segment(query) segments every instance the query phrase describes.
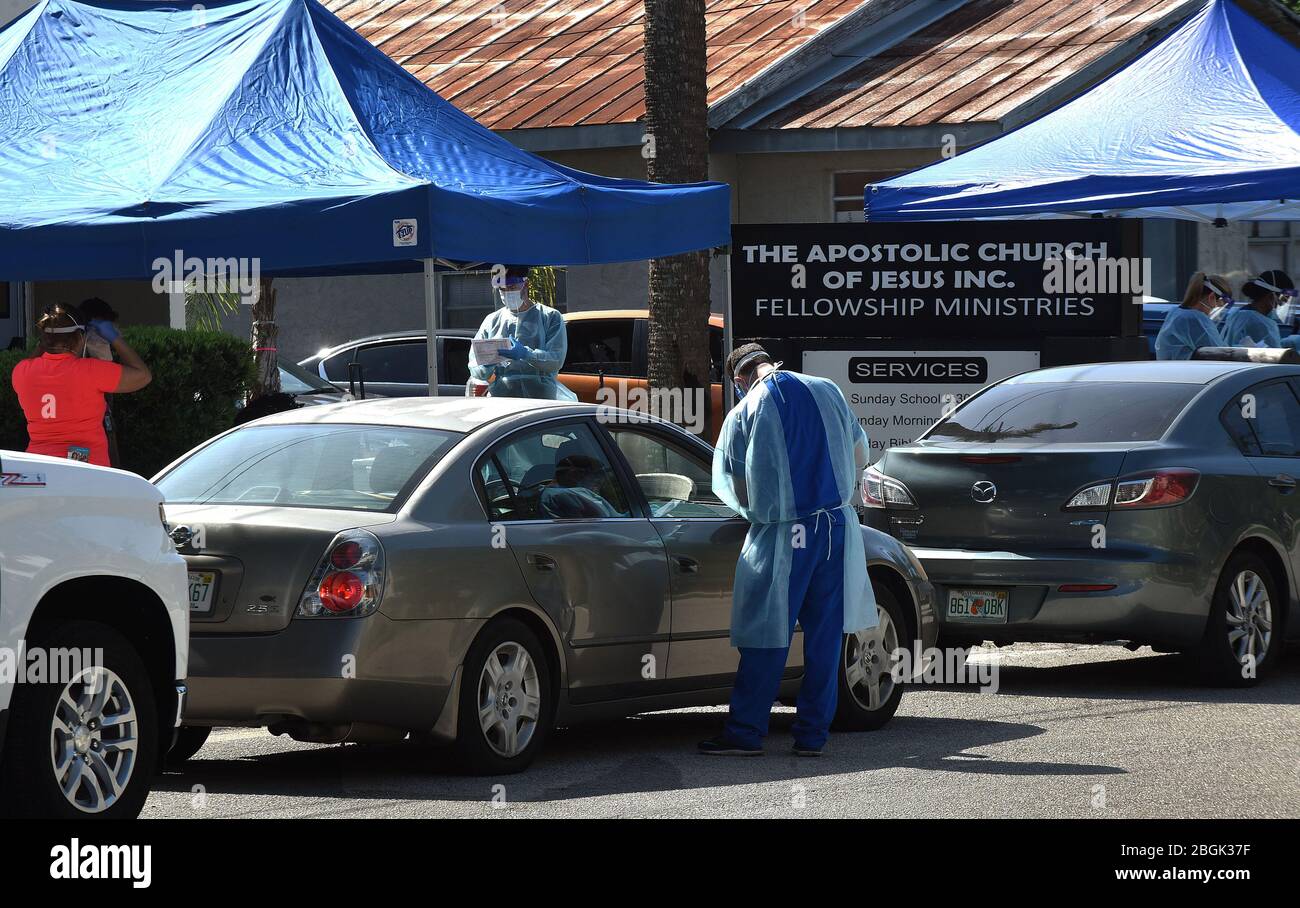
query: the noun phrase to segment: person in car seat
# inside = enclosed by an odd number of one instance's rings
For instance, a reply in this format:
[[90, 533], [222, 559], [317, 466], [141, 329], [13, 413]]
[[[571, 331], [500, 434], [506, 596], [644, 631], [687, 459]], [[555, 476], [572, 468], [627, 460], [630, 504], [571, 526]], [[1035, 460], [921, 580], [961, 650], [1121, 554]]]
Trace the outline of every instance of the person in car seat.
[[556, 465], [554, 482], [542, 491], [540, 506], [543, 514], [549, 517], [564, 519], [596, 518], [626, 516], [605, 498], [600, 490], [605, 478], [604, 466], [597, 459], [581, 454], [574, 454], [562, 458]]

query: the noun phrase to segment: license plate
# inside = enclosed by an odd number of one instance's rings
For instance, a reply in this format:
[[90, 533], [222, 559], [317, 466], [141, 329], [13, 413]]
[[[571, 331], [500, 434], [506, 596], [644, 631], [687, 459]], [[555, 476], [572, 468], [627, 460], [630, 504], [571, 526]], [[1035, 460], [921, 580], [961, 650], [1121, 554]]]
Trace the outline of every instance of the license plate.
[[1008, 601], [1009, 595], [1007, 590], [974, 589], [951, 589], [948, 593], [948, 599], [946, 616], [950, 621], [961, 622], [992, 623], [1008, 623]]
[[212, 598], [216, 580], [216, 573], [210, 571], [188, 572], [190, 611], [194, 613], [204, 613], [210, 611], [212, 607]]

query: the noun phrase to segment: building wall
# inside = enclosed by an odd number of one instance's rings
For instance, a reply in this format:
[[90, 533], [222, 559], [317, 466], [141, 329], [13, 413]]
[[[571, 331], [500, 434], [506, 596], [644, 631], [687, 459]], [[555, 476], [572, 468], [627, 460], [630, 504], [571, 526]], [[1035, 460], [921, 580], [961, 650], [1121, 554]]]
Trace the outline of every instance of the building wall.
[[0, 0], [0, 27], [11, 21], [23, 12], [33, 7], [36, 4], [31, 0]]

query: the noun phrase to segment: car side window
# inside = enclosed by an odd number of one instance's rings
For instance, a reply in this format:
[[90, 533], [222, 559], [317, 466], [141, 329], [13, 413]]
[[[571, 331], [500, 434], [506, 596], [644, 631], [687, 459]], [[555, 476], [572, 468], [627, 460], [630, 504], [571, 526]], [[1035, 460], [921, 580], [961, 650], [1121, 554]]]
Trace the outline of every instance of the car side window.
[[568, 351], [562, 371], [574, 374], [603, 374], [613, 376], [631, 376], [633, 372], [633, 343], [634, 319], [574, 319], [566, 323], [568, 342]]
[[369, 345], [358, 350], [356, 360], [363, 368], [362, 376], [366, 382], [384, 382], [414, 384], [427, 384], [427, 346], [425, 341], [404, 341], [396, 343], [385, 343]]
[[323, 361], [323, 369], [325, 377], [332, 382], [345, 382], [349, 380], [348, 369], [355, 351], [350, 349], [333, 356]]
[[1221, 414], [1221, 420], [1234, 441], [1245, 454], [1253, 456], [1300, 456], [1300, 403], [1286, 381], [1275, 381], [1251, 387], [1228, 405]]
[[558, 520], [627, 517], [630, 511], [625, 492], [609, 460], [591, 428], [583, 423], [544, 427], [512, 437], [492, 451], [479, 466], [479, 476], [490, 519], [494, 521], [531, 520]]
[[718, 498], [712, 488], [711, 464], [671, 443], [657, 433], [620, 426], [607, 426], [628, 463], [655, 517], [731, 518], [738, 515]]
[[441, 367], [445, 383], [456, 385], [465, 385], [469, 380], [470, 376], [468, 360], [471, 344], [469, 338], [448, 338], [443, 339], [441, 350], [443, 358]]

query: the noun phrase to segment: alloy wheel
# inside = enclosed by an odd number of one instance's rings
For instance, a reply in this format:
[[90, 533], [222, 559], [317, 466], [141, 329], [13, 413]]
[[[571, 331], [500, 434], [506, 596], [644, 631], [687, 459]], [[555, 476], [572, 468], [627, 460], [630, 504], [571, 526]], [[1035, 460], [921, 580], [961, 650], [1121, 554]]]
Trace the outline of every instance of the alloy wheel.
[[124, 681], [112, 670], [100, 665], [85, 669], [65, 685], [56, 703], [50, 727], [51, 764], [56, 781], [66, 800], [82, 813], [99, 813], [113, 806], [128, 787], [135, 768], [139, 738], [139, 721], [132, 696]]
[[1271, 645], [1273, 616], [1267, 585], [1258, 574], [1250, 570], [1243, 570], [1236, 576], [1228, 590], [1229, 594], [1225, 615], [1228, 627], [1228, 643], [1238, 664], [1244, 665], [1249, 661], [1258, 666], [1265, 658]]
[[890, 699], [896, 683], [892, 671], [898, 646], [898, 631], [887, 610], [878, 608], [879, 620], [877, 627], [849, 634], [844, 647], [844, 670], [848, 690], [860, 706], [868, 710], [878, 709]]
[[487, 742], [494, 752], [505, 758], [515, 757], [527, 748], [537, 727], [541, 712], [541, 690], [536, 666], [525, 647], [513, 641], [507, 641], [497, 646], [486, 659], [478, 684], [477, 704], [480, 727]]

